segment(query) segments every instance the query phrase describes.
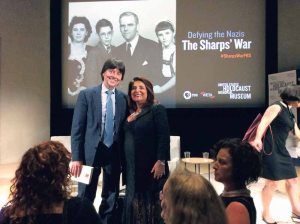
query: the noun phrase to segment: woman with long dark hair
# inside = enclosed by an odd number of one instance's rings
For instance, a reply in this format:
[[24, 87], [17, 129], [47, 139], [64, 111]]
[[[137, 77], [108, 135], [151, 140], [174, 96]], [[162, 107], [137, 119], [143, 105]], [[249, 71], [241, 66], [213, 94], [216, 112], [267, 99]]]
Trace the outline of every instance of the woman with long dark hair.
[[168, 177], [169, 171], [167, 162], [170, 158], [170, 138], [167, 114], [165, 108], [161, 105], [155, 103], [152, 83], [147, 79], [140, 77], [136, 77], [130, 82], [128, 92], [130, 113], [124, 126], [125, 136], [125, 157], [126, 191], [125, 200], [124, 223], [129, 224], [154, 224], [163, 223], [160, 213], [161, 211], [159, 197], [159, 193]]

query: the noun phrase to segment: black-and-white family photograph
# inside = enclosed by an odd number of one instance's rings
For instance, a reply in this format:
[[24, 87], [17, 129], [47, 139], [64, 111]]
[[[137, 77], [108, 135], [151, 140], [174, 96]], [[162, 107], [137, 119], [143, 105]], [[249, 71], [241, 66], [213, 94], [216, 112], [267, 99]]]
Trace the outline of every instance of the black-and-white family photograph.
[[128, 85], [133, 77], [140, 76], [147, 78], [153, 83], [155, 93], [159, 102], [165, 106], [171, 108], [175, 107], [176, 62], [176, 47], [175, 43], [176, 27], [176, 0], [168, 0], [164, 1], [106, 1], [84, 2], [69, 2], [67, 38], [63, 59], [63, 104], [67, 107], [73, 107], [80, 91], [88, 87], [95, 86], [99, 84], [101, 80], [101, 69], [105, 61], [109, 58], [116, 58], [121, 60], [125, 63], [126, 69], [125, 75], [120, 89], [127, 93]]

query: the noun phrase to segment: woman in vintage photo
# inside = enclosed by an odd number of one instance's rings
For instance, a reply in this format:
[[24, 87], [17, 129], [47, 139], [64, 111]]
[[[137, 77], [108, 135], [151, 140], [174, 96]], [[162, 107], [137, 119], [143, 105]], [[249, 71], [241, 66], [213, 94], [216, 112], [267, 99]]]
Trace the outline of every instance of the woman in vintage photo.
[[160, 85], [154, 85], [154, 91], [157, 95], [162, 104], [166, 106], [172, 106], [175, 101], [175, 95], [176, 73], [176, 56], [175, 35], [175, 31], [174, 27], [170, 21], [162, 21], [157, 24], [155, 30], [156, 34], [162, 49], [162, 66], [161, 70], [162, 74], [162, 80]]
[[68, 88], [68, 94], [72, 96], [77, 95], [80, 91], [86, 87], [84, 78], [85, 68], [85, 63], [87, 59], [91, 46], [85, 45], [91, 35], [92, 29], [89, 20], [85, 17], [74, 16], [71, 20], [69, 27], [69, 33], [70, 40], [68, 56], [68, 70], [67, 72], [68, 76], [68, 80], [67, 84]]

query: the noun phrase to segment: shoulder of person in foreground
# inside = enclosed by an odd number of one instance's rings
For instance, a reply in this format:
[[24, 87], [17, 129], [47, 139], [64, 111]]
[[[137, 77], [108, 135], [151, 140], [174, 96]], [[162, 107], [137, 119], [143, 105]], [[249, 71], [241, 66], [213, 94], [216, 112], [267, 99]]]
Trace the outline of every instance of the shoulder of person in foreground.
[[5, 207], [2, 207], [0, 210], [0, 224], [8, 224], [9, 222], [9, 218], [5, 217], [4, 213]]
[[226, 208], [226, 212], [228, 219], [228, 224], [250, 224], [250, 217], [247, 209], [246, 206], [239, 202], [231, 202]]
[[100, 221], [99, 216], [92, 202], [85, 198], [75, 197], [71, 197], [67, 202], [67, 215], [68, 223], [79, 223], [77, 224], [83, 223], [96, 224], [100, 224]]

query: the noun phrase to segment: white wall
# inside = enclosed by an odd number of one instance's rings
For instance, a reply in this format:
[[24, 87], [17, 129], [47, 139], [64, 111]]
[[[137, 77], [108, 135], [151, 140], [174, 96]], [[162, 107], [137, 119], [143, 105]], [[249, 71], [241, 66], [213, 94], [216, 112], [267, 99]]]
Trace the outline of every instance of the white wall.
[[20, 159], [24, 152], [31, 146], [42, 141], [49, 139], [50, 131], [50, 30], [50, 0], [1, 0], [0, 3], [0, 63], [0, 164], [16, 162]]

